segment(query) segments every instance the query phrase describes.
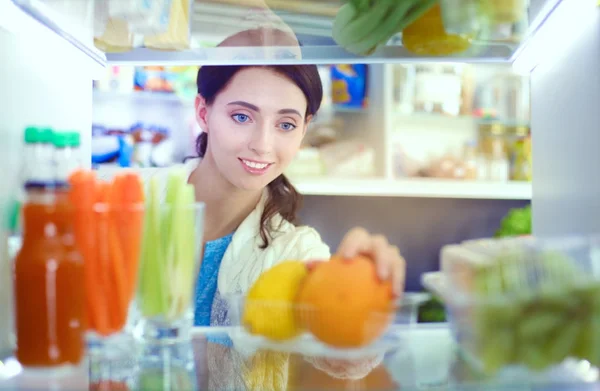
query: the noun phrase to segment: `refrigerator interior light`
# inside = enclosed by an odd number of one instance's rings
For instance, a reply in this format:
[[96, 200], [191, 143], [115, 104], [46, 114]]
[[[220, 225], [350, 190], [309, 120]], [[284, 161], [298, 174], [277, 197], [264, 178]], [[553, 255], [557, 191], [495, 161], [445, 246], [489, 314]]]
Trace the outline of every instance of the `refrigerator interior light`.
[[561, 56], [562, 49], [568, 45], [574, 40], [578, 39], [581, 32], [580, 26], [582, 21], [591, 16], [593, 17], [597, 11], [596, 4], [599, 0], [563, 0], [557, 7], [534, 35], [526, 42], [524, 47], [513, 62], [513, 70], [519, 74], [527, 75], [548, 58], [553, 57]]

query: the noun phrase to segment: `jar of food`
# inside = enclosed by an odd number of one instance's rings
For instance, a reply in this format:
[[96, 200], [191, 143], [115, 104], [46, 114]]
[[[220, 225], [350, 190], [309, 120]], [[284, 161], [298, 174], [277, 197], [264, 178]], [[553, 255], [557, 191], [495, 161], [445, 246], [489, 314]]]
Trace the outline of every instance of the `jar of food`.
[[498, 181], [506, 181], [509, 177], [509, 164], [507, 151], [506, 132], [504, 125], [498, 122], [484, 123], [479, 125], [479, 179]]
[[455, 34], [447, 33], [444, 27], [440, 5], [438, 3], [431, 8], [409, 25], [402, 32], [402, 45], [409, 51], [418, 55], [446, 56], [461, 53], [470, 48], [473, 37], [471, 34]]
[[489, 1], [481, 2], [484, 7], [485, 13], [488, 16], [492, 23], [501, 24], [515, 24], [527, 17], [527, 0], [502, 0], [500, 1]]
[[529, 129], [527, 126], [518, 126], [513, 127], [508, 148], [508, 154], [510, 161], [510, 179], [518, 181], [531, 181], [532, 173], [532, 162], [531, 139]]
[[477, 179], [478, 175], [479, 169], [477, 158], [477, 147], [475, 141], [470, 141], [465, 144], [463, 152], [464, 175], [464, 179], [472, 180]]

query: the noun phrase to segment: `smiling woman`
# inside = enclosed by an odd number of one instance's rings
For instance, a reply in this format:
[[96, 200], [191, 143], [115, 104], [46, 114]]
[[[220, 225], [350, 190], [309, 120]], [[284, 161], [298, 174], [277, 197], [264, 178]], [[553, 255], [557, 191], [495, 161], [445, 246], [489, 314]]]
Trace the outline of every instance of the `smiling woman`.
[[250, 191], [268, 187], [269, 193], [261, 219], [260, 235], [263, 241], [261, 248], [266, 248], [269, 243], [269, 220], [277, 214], [290, 223], [296, 222], [296, 213], [300, 206], [301, 197], [282, 173], [289, 164], [298, 150], [309, 123], [319, 108], [323, 93], [317, 67], [313, 65], [292, 65], [272, 67], [246, 67], [234, 66], [201, 68], [198, 75], [197, 117], [203, 131], [197, 141], [198, 156], [204, 157], [205, 164], [214, 166], [228, 182], [238, 188]]
[[[310, 227], [295, 225], [296, 215], [301, 203], [301, 196], [283, 174], [298, 151], [311, 121], [319, 109], [323, 94], [319, 73], [315, 65], [283, 65], [279, 66], [205, 66], [199, 69], [197, 81], [198, 95], [195, 102], [196, 118], [203, 131], [197, 139], [196, 146], [198, 157], [187, 162], [190, 183], [194, 185], [197, 200], [206, 203], [205, 252], [198, 281], [195, 325], [229, 325], [228, 307], [221, 295], [232, 293], [245, 293], [262, 272], [284, 260], [327, 260], [330, 256], [329, 248], [322, 241], [318, 233]], [[361, 253], [369, 256], [376, 262], [381, 279], [393, 279], [397, 294], [401, 294], [404, 281], [404, 262], [397, 249], [389, 245], [384, 237], [370, 235], [362, 229], [355, 229], [348, 234], [338, 250], [340, 255], [349, 259]]]

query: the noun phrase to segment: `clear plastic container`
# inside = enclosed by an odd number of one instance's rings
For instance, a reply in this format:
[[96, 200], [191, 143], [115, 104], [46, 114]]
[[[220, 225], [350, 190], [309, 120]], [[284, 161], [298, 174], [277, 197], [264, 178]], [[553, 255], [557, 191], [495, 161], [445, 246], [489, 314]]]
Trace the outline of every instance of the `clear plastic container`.
[[[230, 308], [229, 315], [233, 327], [230, 336], [237, 349], [250, 352], [266, 349], [276, 351], [300, 354], [311, 357], [323, 357], [353, 359], [357, 359], [379, 355], [398, 348], [403, 343], [400, 334], [393, 331], [392, 325], [396, 324], [407, 325], [416, 324], [418, 306], [428, 299], [429, 295], [419, 294], [406, 294], [395, 306], [395, 311], [387, 313], [381, 312], [372, 312], [365, 321], [362, 331], [365, 335], [372, 334], [374, 329], [386, 324], [380, 331], [380, 335], [371, 342], [361, 347], [342, 348], [329, 345], [321, 341], [307, 331], [298, 331], [297, 336], [283, 341], [279, 341], [251, 333], [244, 324], [243, 318], [246, 307], [246, 296], [239, 293], [226, 296]], [[255, 310], [259, 310], [263, 314], [273, 314], [264, 325], [273, 329], [267, 329], [266, 334], [277, 334], [279, 327], [286, 322], [281, 316], [291, 313], [297, 318], [310, 319], [311, 322], [319, 321], [319, 315], [317, 310], [296, 304], [256, 300], [251, 303]], [[347, 314], [346, 319], [355, 318], [352, 308], [346, 308], [342, 310]]]
[[146, 35], [162, 33], [167, 30], [170, 11], [171, 0], [109, 0], [109, 14], [110, 18], [115, 18], [127, 21], [132, 32]]
[[425, 274], [422, 284], [441, 297], [445, 304], [448, 318], [454, 338], [469, 361], [488, 374], [493, 374], [502, 369], [516, 367], [532, 372], [542, 372], [559, 366], [570, 360], [586, 361], [596, 368], [600, 363], [600, 236], [539, 239], [531, 237], [477, 240], [444, 247], [441, 252], [442, 272]]

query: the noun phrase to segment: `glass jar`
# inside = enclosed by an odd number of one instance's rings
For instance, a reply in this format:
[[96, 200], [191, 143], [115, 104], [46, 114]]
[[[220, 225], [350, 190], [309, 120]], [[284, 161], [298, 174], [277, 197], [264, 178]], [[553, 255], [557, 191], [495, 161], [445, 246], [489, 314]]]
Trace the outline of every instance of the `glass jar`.
[[486, 13], [492, 22], [498, 24], [512, 24], [517, 23], [526, 18], [527, 4], [527, 0], [503, 0], [501, 1], [490, 1], [484, 2]]
[[470, 48], [473, 36], [469, 34], [455, 34], [447, 33], [444, 27], [440, 5], [436, 4], [402, 31], [402, 42], [404, 47], [409, 51], [415, 54], [420, 55], [446, 56], [461, 53]]
[[516, 126], [511, 129], [510, 138], [508, 145], [508, 154], [510, 161], [510, 179], [517, 181], [531, 181], [532, 175], [532, 162], [531, 139], [529, 129], [527, 126]]
[[479, 179], [497, 181], [506, 181], [509, 177], [509, 163], [507, 151], [507, 147], [506, 130], [504, 125], [497, 122], [485, 123], [479, 125]]

